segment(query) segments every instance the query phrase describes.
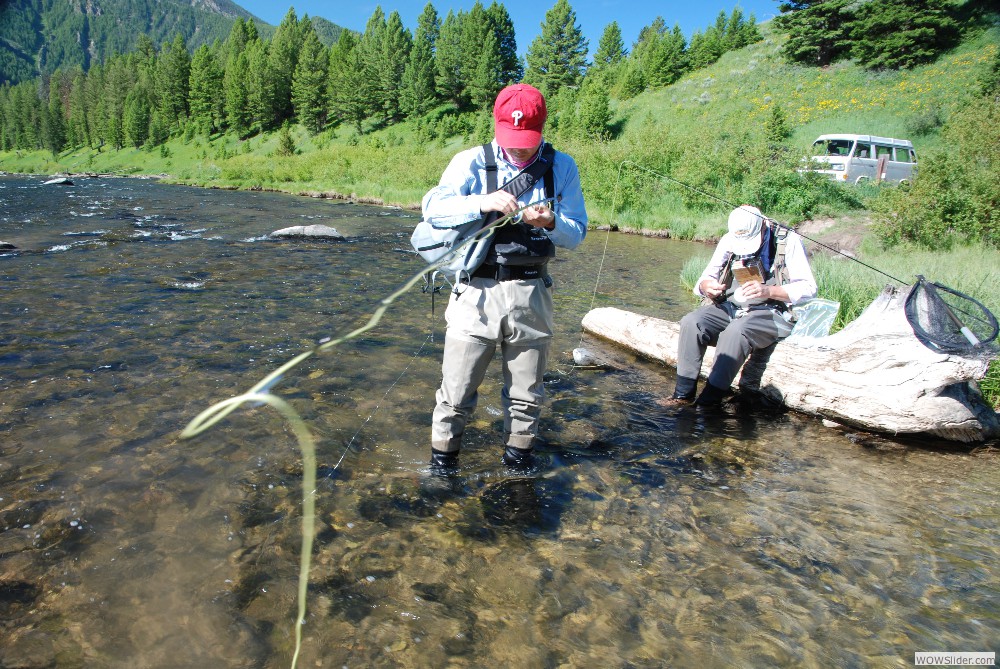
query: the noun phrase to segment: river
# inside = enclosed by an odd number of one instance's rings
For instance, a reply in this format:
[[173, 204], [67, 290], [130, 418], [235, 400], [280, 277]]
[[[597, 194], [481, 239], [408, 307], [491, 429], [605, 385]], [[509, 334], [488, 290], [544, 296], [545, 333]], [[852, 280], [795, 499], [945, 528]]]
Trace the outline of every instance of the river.
[[[710, 249], [692, 243], [592, 231], [583, 245], [553, 261], [558, 332], [546, 381], [548, 397], [542, 425], [541, 467], [524, 477], [501, 467], [500, 365], [491, 366], [456, 478], [443, 480], [428, 473], [430, 411], [440, 369], [444, 304], [414, 288], [396, 301], [376, 328], [304, 363], [272, 389], [301, 413], [318, 444], [317, 522], [299, 667], [911, 667], [918, 651], [1000, 651], [999, 453], [930, 441], [901, 441], [828, 429], [809, 416], [731, 406], [719, 415], [655, 405], [672, 389], [673, 370], [628, 356], [581, 335], [580, 321], [591, 307], [612, 305], [677, 320], [692, 304], [677, 278], [685, 259]], [[204, 408], [247, 389], [279, 365], [326, 337], [344, 334], [367, 320], [380, 301], [421, 269], [408, 244], [413, 212], [275, 194], [197, 189], [136, 179], [82, 178], [73, 186], [44, 186], [40, 177], [1, 176], [0, 239], [20, 247], [0, 256], [0, 667], [288, 667], [293, 651], [300, 534], [301, 459], [290, 427], [267, 406], [242, 408], [201, 436], [181, 441], [178, 432]], [[268, 239], [276, 228], [314, 223], [336, 227], [347, 242]], [[618, 361], [612, 369], [575, 369], [570, 352], [582, 344]]]

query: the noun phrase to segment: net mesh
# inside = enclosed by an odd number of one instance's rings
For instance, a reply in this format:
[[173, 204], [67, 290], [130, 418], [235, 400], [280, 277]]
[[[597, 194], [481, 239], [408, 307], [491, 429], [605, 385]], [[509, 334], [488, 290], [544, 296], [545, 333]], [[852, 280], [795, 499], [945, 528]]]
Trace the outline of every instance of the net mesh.
[[946, 353], [976, 353], [985, 349], [998, 336], [998, 322], [992, 313], [983, 305], [971, 297], [942, 285], [931, 282], [918, 275], [918, 281], [911, 288], [905, 302], [905, 314], [916, 336], [928, 347]]

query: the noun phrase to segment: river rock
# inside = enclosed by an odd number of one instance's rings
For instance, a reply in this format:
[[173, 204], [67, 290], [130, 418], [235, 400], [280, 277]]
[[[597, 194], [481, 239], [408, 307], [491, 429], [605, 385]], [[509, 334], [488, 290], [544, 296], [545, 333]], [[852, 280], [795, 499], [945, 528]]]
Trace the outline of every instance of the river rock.
[[54, 177], [44, 182], [43, 181], [43, 185], [66, 185], [70, 186], [74, 185], [73, 181], [67, 177]]
[[0, 250], [13, 250], [19, 248], [12, 243], [7, 242], [0, 239]]
[[270, 237], [279, 238], [292, 238], [307, 237], [311, 238], [343, 240], [347, 238], [334, 228], [325, 225], [317, 224], [305, 226], [294, 226], [282, 229], [271, 233]]

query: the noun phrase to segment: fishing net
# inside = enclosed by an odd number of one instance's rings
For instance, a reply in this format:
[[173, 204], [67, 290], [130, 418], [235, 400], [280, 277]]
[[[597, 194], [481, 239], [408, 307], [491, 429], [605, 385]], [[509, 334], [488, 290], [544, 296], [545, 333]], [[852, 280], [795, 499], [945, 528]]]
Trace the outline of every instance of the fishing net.
[[918, 281], [911, 288], [905, 300], [905, 315], [918, 339], [928, 347], [941, 352], [973, 354], [983, 351], [998, 336], [998, 321], [986, 307], [971, 297], [942, 285], [925, 280], [923, 276], [917, 275]]

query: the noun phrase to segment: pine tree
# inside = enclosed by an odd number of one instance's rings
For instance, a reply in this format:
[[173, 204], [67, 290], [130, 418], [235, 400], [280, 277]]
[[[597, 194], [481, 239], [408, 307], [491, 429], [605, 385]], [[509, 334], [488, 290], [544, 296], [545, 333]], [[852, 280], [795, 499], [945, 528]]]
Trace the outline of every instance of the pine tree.
[[11, 151], [11, 145], [8, 140], [8, 135], [9, 127], [7, 117], [8, 93], [9, 87], [6, 83], [0, 86], [0, 151]]
[[495, 99], [501, 87], [500, 81], [502, 66], [497, 47], [496, 39], [492, 31], [487, 33], [472, 78], [467, 87], [468, 96], [474, 109], [481, 111], [491, 110]]
[[776, 103], [771, 109], [771, 111], [765, 123], [765, 137], [769, 144], [774, 145], [779, 145], [791, 136], [791, 130], [788, 125], [786, 116], [781, 106]]
[[90, 142], [87, 124], [86, 77], [81, 68], [78, 68], [73, 78], [70, 95], [70, 108], [67, 134], [70, 145], [74, 147], [88, 146]]
[[328, 98], [327, 85], [329, 76], [328, 67], [328, 53], [321, 43], [314, 29], [310, 25], [302, 45], [292, 87], [292, 101], [298, 121], [310, 132], [314, 134], [322, 131], [326, 123]]
[[625, 98], [634, 96], [645, 89], [647, 85], [651, 85], [649, 80], [651, 71], [656, 69], [657, 52], [667, 30], [665, 21], [661, 16], [657, 16], [651, 24], [642, 28], [632, 49], [618, 83], [619, 93]]
[[297, 151], [293, 138], [291, 134], [289, 124], [285, 123], [282, 127], [278, 137], [278, 145], [276, 149], [276, 154], [280, 156], [289, 156], [294, 155]]
[[560, 141], [568, 141], [578, 136], [577, 111], [577, 104], [580, 91], [575, 87], [563, 87], [547, 99], [548, 118], [546, 124], [546, 135], [551, 139], [556, 138]]
[[329, 93], [331, 114], [338, 120], [352, 123], [358, 134], [362, 134], [362, 122], [371, 113], [365, 87], [366, 74], [362, 64], [358, 41], [352, 33], [344, 28], [332, 49], [330, 59], [330, 72]]
[[106, 106], [104, 102], [104, 66], [99, 64], [91, 67], [87, 74], [85, 82], [85, 91], [86, 107], [88, 111], [86, 118], [88, 135], [91, 147], [100, 148], [105, 142], [105, 124]]
[[593, 63], [593, 68], [597, 68], [615, 65], [623, 61], [627, 54], [624, 44], [620, 28], [616, 21], [614, 21], [605, 27], [599, 42], [597, 51], [594, 56]]
[[[463, 102], [477, 108], [478, 102], [473, 99], [473, 83], [481, 62], [487, 34], [493, 32], [487, 20], [485, 8], [480, 1], [476, 0], [469, 12], [462, 17], [461, 51], [462, 55], [461, 70], [461, 75], [463, 86], [462, 96]], [[496, 58], [497, 45], [495, 38], [490, 47], [493, 52], [490, 56], [491, 60]]]
[[[188, 118], [188, 105], [190, 70], [191, 59], [183, 36], [179, 32], [172, 43], [166, 44], [161, 50], [157, 65], [156, 87], [159, 93], [159, 107], [168, 125], [179, 129]], [[120, 104], [124, 105], [124, 93]], [[120, 122], [120, 110], [117, 122]], [[111, 121], [112, 125], [117, 121]]]
[[763, 38], [757, 25], [755, 15], [751, 12], [749, 19], [745, 22], [740, 29], [740, 37], [738, 41], [742, 47], [760, 42]]
[[247, 49], [247, 87], [248, 94], [247, 107], [250, 113], [251, 127], [251, 132], [259, 132], [271, 129], [278, 125], [278, 115], [276, 102], [275, 83], [276, 76], [271, 69], [269, 55], [270, 43], [264, 40], [258, 40], [250, 43]]
[[247, 80], [249, 76], [249, 67], [247, 54], [243, 51], [230, 50], [230, 57], [224, 74], [223, 87], [225, 102], [226, 124], [241, 138], [248, 136], [252, 123], [249, 101], [249, 92], [247, 88]]
[[552, 95], [563, 86], [574, 86], [578, 85], [584, 73], [587, 50], [587, 42], [576, 22], [576, 15], [567, 0], [557, 0], [556, 4], [546, 14], [541, 33], [531, 44], [526, 55], [528, 67], [525, 76], [526, 81], [536, 86], [546, 95]]
[[196, 50], [192, 60], [190, 72], [190, 97], [189, 102], [191, 119], [199, 131], [208, 136], [220, 128], [224, 112], [224, 97], [219, 94], [223, 87], [223, 73], [214, 54], [207, 45], [202, 45]]
[[146, 89], [138, 87], [129, 92], [125, 99], [123, 121], [123, 130], [126, 142], [132, 144], [135, 148], [139, 148], [146, 142], [149, 137], [151, 114], [151, 107]]
[[619, 77], [616, 85], [614, 91], [617, 98], [624, 100], [634, 97], [645, 90], [646, 82], [642, 64], [638, 59], [630, 57], [625, 62], [623, 71]]
[[658, 40], [646, 59], [644, 68], [646, 85], [656, 87], [660, 87], [668, 85], [678, 80], [688, 68], [688, 57], [686, 41], [679, 26], [675, 24], [671, 32], [665, 34]]
[[272, 96], [273, 118], [269, 123], [268, 128], [292, 118], [293, 112], [291, 93], [291, 87], [302, 41], [302, 31], [293, 8], [290, 8], [279, 25], [269, 45], [268, 54], [267, 70], [270, 76], [270, 91]]
[[386, 18], [381, 6], [377, 6], [375, 10], [366, 23], [366, 28], [357, 43], [356, 51], [364, 76], [356, 81], [361, 87], [359, 100], [363, 100], [366, 108], [365, 116], [374, 116], [381, 113], [385, 96], [383, 89], [382, 71], [384, 57], [383, 52], [385, 45], [388, 28]]
[[450, 11], [442, 24], [440, 33], [437, 40], [435, 57], [436, 67], [436, 84], [439, 95], [444, 99], [449, 100], [460, 106], [464, 103], [463, 96], [466, 86], [463, 69], [465, 55], [462, 50], [462, 33], [463, 13], [455, 14]]
[[720, 12], [714, 25], [710, 26], [702, 33], [696, 32], [692, 37], [687, 52], [687, 59], [689, 66], [693, 69], [699, 69], [707, 66], [717, 61], [726, 50], [725, 31], [727, 20], [724, 12]]
[[854, 39], [852, 53], [865, 68], [909, 68], [935, 59], [937, 55], [955, 45], [960, 37], [959, 25], [949, 14], [949, 4], [944, 0], [881, 0], [880, 2], [863, 4], [857, 9], [856, 18], [851, 27], [851, 34]]
[[[248, 24], [242, 17], [238, 17], [234, 23], [226, 40], [225, 45], [225, 57], [227, 64], [234, 54], [238, 54], [244, 52], [249, 41], [251, 41]], [[254, 25], [251, 19], [249, 25]]]
[[166, 149], [165, 144], [169, 139], [169, 130], [160, 112], [153, 106], [149, 126], [149, 133], [147, 143], [153, 146], [160, 146]]
[[428, 2], [418, 19], [417, 29], [414, 36], [414, 40], [421, 37], [427, 41], [433, 53], [441, 28], [441, 20], [437, 11], [434, 7], [432, 3]]
[[436, 103], [435, 72], [433, 47], [440, 29], [440, 22], [432, 5], [428, 3], [418, 20], [418, 24], [408, 62], [404, 71], [400, 97], [401, 111], [409, 116], [421, 116]]
[[139, 36], [137, 49], [132, 54], [135, 67], [135, 76], [137, 84], [144, 87], [146, 100], [151, 110], [160, 106], [160, 94], [155, 83], [156, 78], [158, 55], [152, 40], [143, 35]]
[[400, 118], [400, 101], [403, 76], [412, 46], [412, 38], [408, 30], [403, 25], [398, 11], [393, 11], [388, 17], [379, 50], [376, 70], [379, 84], [378, 88], [379, 98], [378, 102], [385, 119], [391, 121]]
[[[850, 11], [851, 0], [797, 0], [778, 5], [782, 13], [773, 21], [776, 27], [789, 33], [789, 38], [782, 50], [784, 57], [790, 61], [810, 65], [825, 66], [849, 55], [851, 47], [850, 36], [850, 25], [853, 18]], [[882, 3], [874, 3], [880, 7]]]
[[59, 72], [58, 70], [50, 76], [49, 89], [49, 98], [44, 120], [44, 147], [50, 150], [54, 158], [58, 159], [58, 154], [65, 148], [66, 140], [66, 130], [64, 110], [60, 94], [59, 81]]
[[517, 45], [513, 23], [506, 8], [501, 4], [494, 1], [486, 11], [486, 20], [493, 33], [496, 43], [496, 53], [499, 61], [498, 78], [498, 89], [506, 85], [518, 82], [523, 78], [523, 68], [517, 52]]
[[724, 51], [736, 50], [760, 41], [761, 37], [752, 13], [749, 20], [745, 19], [741, 8], [735, 7], [730, 15], [725, 25], [723, 36]]
[[577, 124], [580, 129], [587, 137], [598, 140], [607, 138], [612, 116], [610, 106], [610, 95], [606, 88], [599, 82], [595, 82], [584, 85], [579, 98], [579, 109]]
[[140, 34], [137, 39], [137, 43], [132, 52], [138, 56], [138, 59], [144, 63], [144, 67], [148, 67], [154, 64], [157, 56], [155, 45], [150, 37], [145, 34]]
[[126, 138], [123, 124], [126, 99], [134, 84], [134, 63], [121, 56], [116, 56], [107, 64], [104, 82], [105, 83], [103, 96], [106, 107], [104, 135], [108, 143], [115, 151], [120, 150], [125, 146]]

